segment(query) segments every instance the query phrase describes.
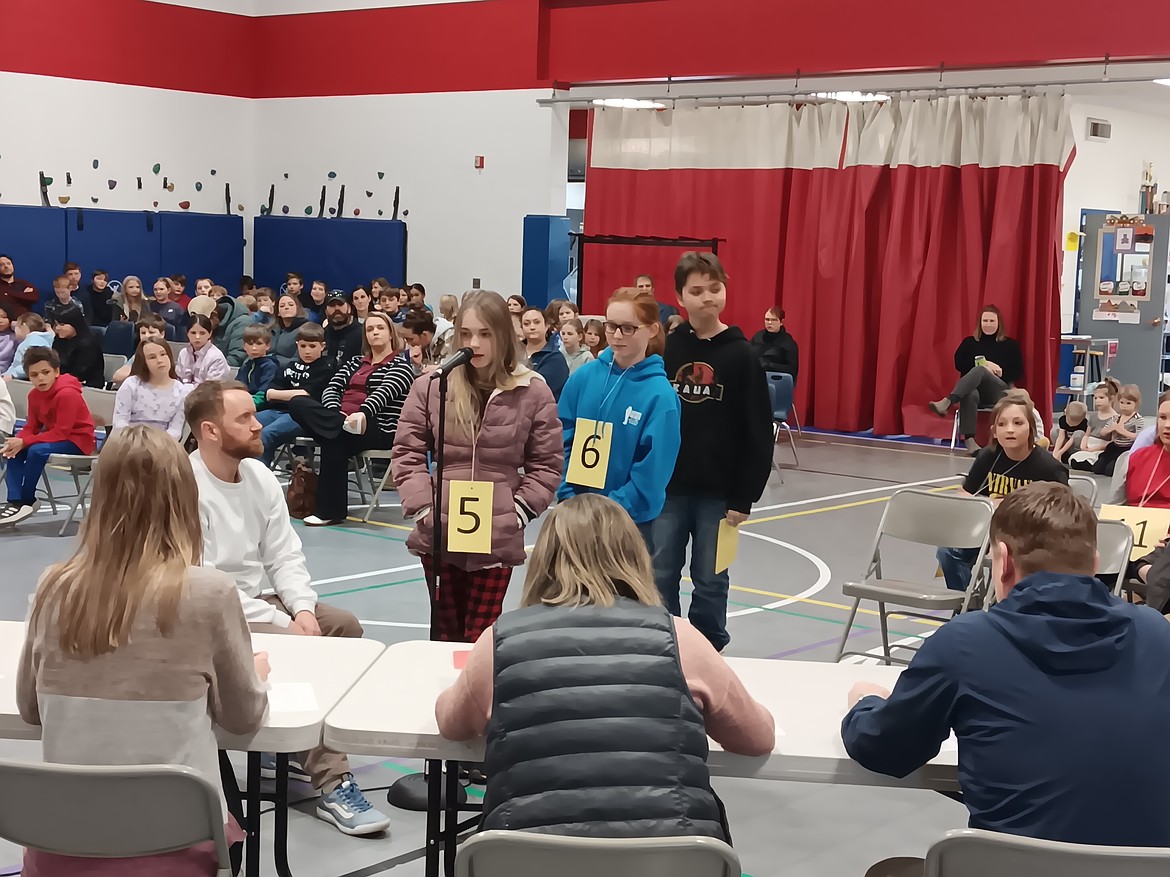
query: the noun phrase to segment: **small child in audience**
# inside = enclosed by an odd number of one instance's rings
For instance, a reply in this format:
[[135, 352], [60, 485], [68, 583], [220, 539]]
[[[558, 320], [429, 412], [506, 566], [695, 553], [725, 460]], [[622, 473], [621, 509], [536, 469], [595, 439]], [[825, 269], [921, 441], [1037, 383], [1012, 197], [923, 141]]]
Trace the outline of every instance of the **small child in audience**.
[[1078, 447], [1088, 427], [1088, 409], [1084, 402], [1074, 399], [1067, 403], [1064, 413], [1059, 419], [1053, 431], [1051, 442], [1053, 455], [1062, 462], [1067, 464], [1069, 455]]
[[1116, 404], [1118, 413], [1105, 424], [1101, 431], [1101, 436], [1109, 438], [1110, 442], [1100, 453], [1091, 470], [1095, 474], [1112, 476], [1118, 458], [1133, 447], [1136, 437], [1145, 427], [1144, 417], [1138, 412], [1141, 402], [1141, 395], [1139, 387], [1131, 384], [1122, 387], [1118, 393]]
[[179, 355], [176, 370], [178, 378], [185, 383], [197, 385], [207, 380], [223, 380], [229, 377], [229, 366], [223, 353], [212, 342], [213, 328], [209, 317], [196, 315], [192, 317], [192, 322], [188, 332], [188, 346], [182, 349]]
[[203, 296], [208, 296], [213, 285], [212, 280], [205, 277], [196, 279], [195, 290], [196, 297]]
[[586, 348], [582, 346], [584, 332], [584, 328], [580, 320], [575, 317], [569, 317], [561, 325], [562, 352], [569, 365], [570, 375], [578, 368], [594, 359], [593, 354]]
[[172, 286], [171, 291], [171, 300], [185, 311], [190, 303], [191, 299], [185, 292], [187, 280], [186, 275], [180, 273], [170, 276]]
[[397, 325], [402, 325], [406, 318], [406, 311], [400, 308], [397, 291], [388, 285], [381, 287], [376, 286], [381, 281], [375, 281], [375, 289], [378, 293], [377, 303], [379, 311], [386, 314]]
[[212, 285], [207, 295], [213, 300], [217, 302], [228, 294], [225, 287], [217, 285]]
[[[439, 696], [435, 709], [439, 731], [451, 741], [486, 736], [485, 772], [490, 779], [483, 803], [482, 829], [537, 829], [543, 833], [603, 837], [628, 835], [632, 819], [643, 836], [698, 835], [730, 840], [726, 817], [711, 785], [705, 761], [708, 734], [730, 752], [751, 756], [771, 754], [776, 744], [775, 722], [768, 710], [752, 698], [739, 678], [701, 633], [663, 608], [644, 541], [629, 515], [614, 501], [598, 495], [578, 495], [550, 511], [527, 567], [520, 609], [505, 613], [477, 639], [455, 684]], [[551, 796], [542, 782], [550, 763], [572, 765]]]
[[70, 279], [63, 275], [54, 279], [53, 284], [54, 296], [45, 303], [44, 311], [46, 320], [49, 325], [54, 325], [59, 321], [66, 311], [75, 310], [82, 312], [88, 321], [89, 314], [85, 314], [80, 303], [74, 299], [70, 286]]
[[237, 301], [244, 307], [246, 308], [249, 313], [254, 314], [258, 313], [258, 300], [253, 294], [242, 294], [237, 297]]
[[94, 453], [96, 442], [93, 420], [83, 397], [81, 384], [74, 376], [61, 374], [59, 355], [51, 348], [36, 346], [24, 353], [23, 366], [32, 385], [28, 398], [27, 421], [18, 433], [5, 441], [0, 453], [8, 462], [6, 474], [8, 504], [0, 514], [0, 526], [17, 524], [34, 514], [39, 505], [36, 499], [36, 489], [49, 458], [53, 454], [89, 455]]
[[257, 306], [253, 316], [253, 321], [261, 325], [271, 327], [275, 319], [276, 296], [273, 290], [268, 287], [261, 287], [255, 291], [254, 296]]
[[238, 370], [237, 379], [248, 387], [258, 409], [265, 403], [265, 395], [277, 375], [278, 367], [276, 358], [270, 354], [272, 337], [271, 332], [266, 326], [253, 324], [248, 326], [244, 331], [243, 342], [247, 360]]
[[440, 296], [440, 314], [442, 318], [454, 324], [459, 302], [456, 296], [449, 294], [444, 294]]
[[0, 374], [6, 372], [12, 364], [18, 342], [12, 324], [8, 310], [0, 305]]
[[294, 296], [300, 299], [303, 291], [303, 274], [294, 271], [292, 272], [287, 272], [286, 277], [285, 291], [289, 294]]
[[283, 445], [303, 434], [303, 430], [288, 412], [288, 401], [299, 396], [308, 396], [318, 401], [332, 376], [332, 371], [324, 358], [324, 328], [317, 323], [305, 322], [296, 331], [296, 358], [275, 378], [265, 394], [266, 407], [255, 415], [262, 426], [261, 438], [264, 449], [262, 460], [268, 467], [273, 464], [276, 451]]
[[1069, 459], [1070, 468], [1090, 472], [1104, 449], [1108, 446], [1110, 439], [1104, 432], [1105, 427], [1117, 416], [1116, 403], [1121, 384], [1114, 377], [1107, 377], [1094, 389], [1093, 398], [1094, 408], [1089, 417], [1089, 427], [1081, 442], [1080, 449], [1074, 452]]
[[323, 324], [325, 316], [325, 300], [328, 293], [328, 288], [324, 280], [314, 280], [311, 285], [310, 296], [310, 301], [305, 307], [307, 318], [314, 323]]
[[[156, 340], [165, 341], [165, 334], [166, 324], [164, 320], [155, 314], [149, 312], [140, 316], [136, 326], [139, 346], [143, 340]], [[131, 356], [129, 360], [113, 374], [111, 383], [119, 385], [127, 379], [132, 373], [135, 356]]]
[[33, 347], [52, 347], [56, 333], [47, 329], [43, 317], [31, 312], [18, 316], [13, 323], [13, 330], [17, 343], [12, 363], [4, 373], [4, 378], [8, 380], [27, 380], [27, 375], [23, 366], [25, 354]]
[[602, 320], [590, 319], [584, 325], [584, 332], [583, 336], [585, 345], [589, 350], [595, 359], [597, 358], [602, 350], [606, 349], [608, 344], [604, 331], [604, 326]]
[[135, 365], [130, 376], [122, 383], [117, 392], [112, 425], [115, 429], [141, 424], [164, 430], [177, 441], [182, 439], [184, 424], [184, 402], [192, 387], [177, 380], [172, 350], [166, 341], [160, 338], [148, 338], [140, 343], [134, 359]]

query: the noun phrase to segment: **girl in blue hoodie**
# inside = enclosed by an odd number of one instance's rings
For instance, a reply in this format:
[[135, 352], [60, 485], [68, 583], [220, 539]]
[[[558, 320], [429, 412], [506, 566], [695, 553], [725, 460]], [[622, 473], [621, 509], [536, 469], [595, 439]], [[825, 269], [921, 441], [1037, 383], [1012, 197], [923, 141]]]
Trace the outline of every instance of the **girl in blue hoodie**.
[[[661, 354], [665, 342], [653, 293], [626, 288], [615, 292], [607, 306], [604, 330], [609, 345], [596, 360], [579, 367], [570, 377], [559, 400], [559, 414], [563, 424], [566, 456], [565, 476], [558, 491], [559, 500], [583, 493], [602, 493], [620, 504], [634, 520], [651, 550], [650, 525], [662, 509], [680, 445], [681, 400], [666, 376]], [[606, 464], [603, 488], [592, 485], [602, 464]], [[595, 422], [586, 428], [578, 441], [577, 431], [581, 419]], [[609, 458], [603, 461], [598, 454], [609, 436]]]

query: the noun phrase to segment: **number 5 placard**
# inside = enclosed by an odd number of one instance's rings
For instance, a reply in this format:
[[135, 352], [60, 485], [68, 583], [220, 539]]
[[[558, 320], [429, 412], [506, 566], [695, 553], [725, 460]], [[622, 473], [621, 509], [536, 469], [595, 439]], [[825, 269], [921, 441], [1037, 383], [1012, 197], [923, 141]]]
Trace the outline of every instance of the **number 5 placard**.
[[450, 483], [448, 505], [447, 547], [449, 551], [473, 554], [491, 554], [493, 483], [487, 482], [455, 480]]
[[1099, 517], [1103, 520], [1116, 520], [1125, 522], [1134, 533], [1134, 543], [1130, 560], [1135, 560], [1148, 554], [1155, 549], [1160, 541], [1166, 537], [1170, 528], [1170, 510], [1156, 508], [1107, 505], [1101, 507]]
[[575, 430], [566, 481], [570, 483], [603, 490], [606, 482], [613, 429], [613, 424], [581, 418], [576, 421]]

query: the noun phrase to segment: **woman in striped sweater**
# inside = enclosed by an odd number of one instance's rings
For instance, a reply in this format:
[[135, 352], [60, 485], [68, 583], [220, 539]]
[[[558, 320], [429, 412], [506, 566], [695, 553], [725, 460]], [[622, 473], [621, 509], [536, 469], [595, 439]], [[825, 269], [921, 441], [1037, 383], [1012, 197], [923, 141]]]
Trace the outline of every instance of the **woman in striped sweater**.
[[297, 397], [288, 403], [290, 416], [321, 444], [321, 458], [315, 514], [304, 519], [308, 526], [324, 526], [344, 522], [347, 512], [348, 460], [367, 450], [392, 448], [399, 415], [414, 378], [412, 366], [399, 355], [402, 345], [391, 318], [373, 311], [363, 326], [362, 356], [352, 358], [341, 365], [324, 391], [320, 403], [310, 397]]

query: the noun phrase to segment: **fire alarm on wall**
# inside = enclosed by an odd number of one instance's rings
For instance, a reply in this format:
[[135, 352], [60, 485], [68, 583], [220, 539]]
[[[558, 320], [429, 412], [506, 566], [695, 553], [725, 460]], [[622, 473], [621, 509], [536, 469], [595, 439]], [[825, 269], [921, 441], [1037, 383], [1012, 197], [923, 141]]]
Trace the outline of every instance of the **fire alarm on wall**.
[[474, 156], [474, 168], [480, 170], [484, 169], [485, 163], [484, 156], [480, 155]]

